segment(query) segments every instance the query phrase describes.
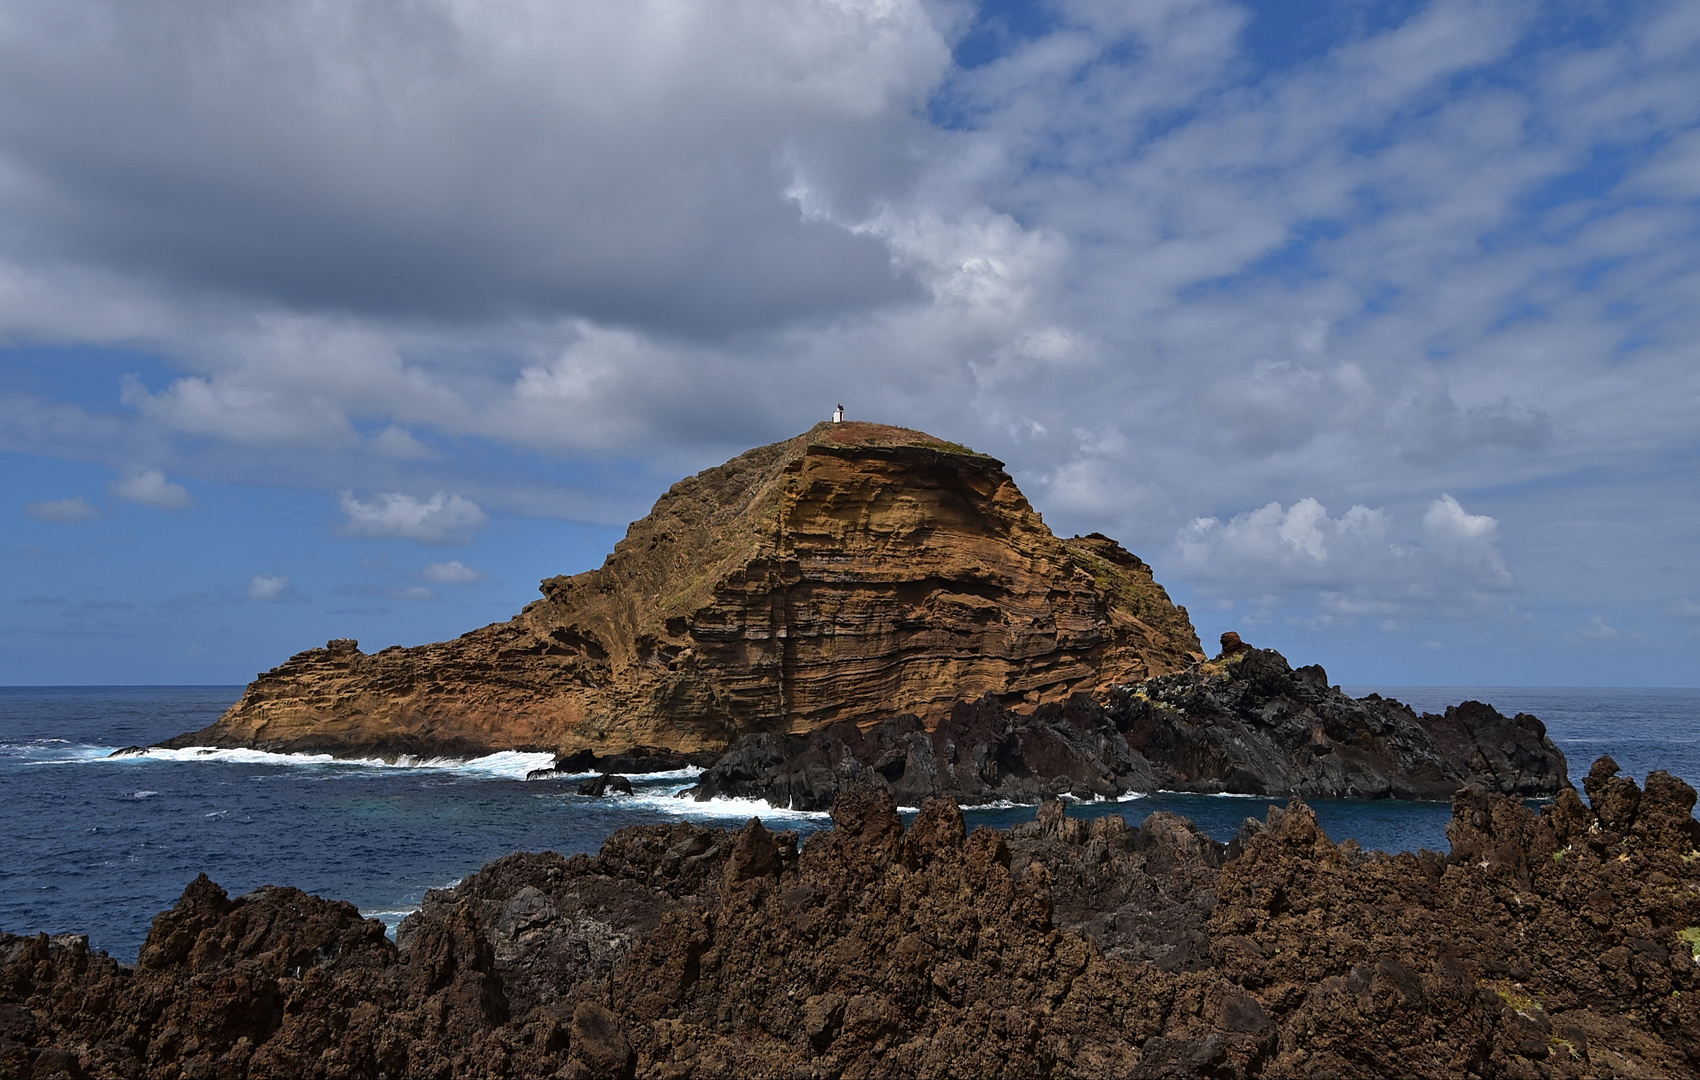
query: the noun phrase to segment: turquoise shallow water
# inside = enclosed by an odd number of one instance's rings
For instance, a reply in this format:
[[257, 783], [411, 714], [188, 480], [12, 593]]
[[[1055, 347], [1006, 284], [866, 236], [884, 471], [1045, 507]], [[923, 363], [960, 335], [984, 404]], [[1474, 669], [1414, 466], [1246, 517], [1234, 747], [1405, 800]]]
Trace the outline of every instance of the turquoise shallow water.
[[[734, 826], [757, 814], [772, 827], [811, 831], [825, 824], [825, 815], [773, 810], [765, 804], [731, 801], [701, 804], [670, 797], [691, 780], [680, 773], [635, 778], [636, 797], [594, 800], [578, 797], [571, 782], [522, 780], [547, 758], [508, 753], [472, 762], [356, 763], [235, 751], [201, 754], [186, 752], [110, 759], [113, 748], [146, 744], [206, 725], [239, 696], [242, 687], [0, 688], [0, 808], [7, 824], [0, 834], [0, 929], [14, 933], [77, 931], [121, 959], [134, 959], [154, 914], [171, 905], [194, 875], [204, 870], [234, 895], [267, 884], [288, 884], [349, 902], [393, 925], [432, 888], [447, 885], [511, 850], [594, 851], [616, 827], [684, 819]], [[1579, 779], [1598, 752], [1609, 749], [1632, 776], [1662, 766], [1692, 782], [1700, 776], [1700, 690], [1586, 690], [1368, 687], [1431, 711], [1471, 696], [1543, 717]], [[1323, 800], [1312, 804], [1330, 835], [1382, 850], [1446, 849], [1447, 804]], [[1225, 841], [1247, 816], [1263, 817], [1271, 799], [1160, 794], [1113, 804], [1074, 804], [1071, 814], [1120, 813], [1134, 824], [1158, 809], [1184, 814]], [[969, 810], [970, 822], [1004, 827], [1033, 817], [1031, 806]]]

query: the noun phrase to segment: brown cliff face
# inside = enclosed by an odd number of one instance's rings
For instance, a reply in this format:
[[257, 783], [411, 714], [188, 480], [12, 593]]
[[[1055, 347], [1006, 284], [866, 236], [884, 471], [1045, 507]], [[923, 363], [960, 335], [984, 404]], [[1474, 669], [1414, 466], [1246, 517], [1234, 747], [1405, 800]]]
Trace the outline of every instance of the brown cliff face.
[[511, 748], [620, 750], [651, 745], [687, 752], [720, 750], [738, 735], [759, 731], [804, 732], [844, 719], [864, 723], [911, 712], [932, 728], [960, 701], [989, 695], [1017, 710], [1183, 668], [1202, 656], [1194, 629], [1142, 561], [1101, 535], [1061, 540], [1046, 527], [998, 461], [915, 431], [866, 423], [823, 424], [792, 440], [756, 449], [676, 484], [627, 534], [599, 570], [544, 580], [543, 596], [514, 618], [446, 642], [363, 655], [351, 640], [304, 652], [259, 677], [216, 725], [172, 743], [252, 746], [280, 750], [456, 754]]

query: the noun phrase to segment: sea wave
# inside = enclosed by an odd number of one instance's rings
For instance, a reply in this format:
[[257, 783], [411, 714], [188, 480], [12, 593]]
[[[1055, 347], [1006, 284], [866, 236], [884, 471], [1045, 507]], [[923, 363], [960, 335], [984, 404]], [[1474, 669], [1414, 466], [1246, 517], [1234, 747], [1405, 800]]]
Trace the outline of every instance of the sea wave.
[[[696, 766], [688, 766], [678, 769], [647, 773], [622, 773], [626, 778], [634, 783], [656, 783], [677, 780], [693, 780], [706, 770]], [[603, 769], [575, 773], [559, 773], [551, 772], [547, 775], [528, 779], [537, 782], [581, 781], [592, 779], [604, 774]]]
[[824, 822], [830, 818], [828, 811], [811, 811], [776, 807], [764, 800], [740, 798], [718, 797], [702, 801], [680, 796], [681, 788], [671, 792], [644, 791], [628, 796], [618, 796], [620, 807], [642, 807], [671, 815], [703, 820], [733, 820], [741, 823], [752, 817], [759, 817], [765, 822], [781, 821]]
[[343, 758], [327, 754], [281, 753], [243, 748], [188, 747], [172, 749], [153, 747], [121, 754], [118, 748], [82, 745], [57, 753], [43, 755], [32, 764], [110, 763], [116, 765], [144, 762], [171, 763], [207, 763], [348, 769], [410, 770], [522, 780], [531, 771], [553, 767], [554, 754], [543, 752], [503, 751], [470, 759], [424, 758], [402, 755], [391, 761], [378, 758]]
[[1279, 801], [1288, 797], [1286, 796], [1225, 792], [1188, 792], [1163, 789], [1157, 794], [1168, 795], [1190, 795], [1213, 798], [1248, 799], [1256, 800]]

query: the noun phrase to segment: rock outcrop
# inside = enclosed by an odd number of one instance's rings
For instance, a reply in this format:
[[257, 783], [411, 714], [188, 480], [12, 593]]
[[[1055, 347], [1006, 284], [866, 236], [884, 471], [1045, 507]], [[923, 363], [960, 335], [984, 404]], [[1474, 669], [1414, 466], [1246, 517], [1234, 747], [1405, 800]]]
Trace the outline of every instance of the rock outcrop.
[[842, 723], [804, 734], [765, 733], [741, 738], [699, 777], [694, 796], [762, 798], [779, 807], [825, 809], [843, 787], [872, 783], [888, 786], [901, 805], [918, 806], [930, 797], [948, 796], [965, 805], [1004, 801], [1031, 802], [1064, 794], [1089, 800], [1165, 790], [1286, 796], [1447, 799], [1466, 784], [1524, 797], [1552, 796], [1569, 787], [1566, 760], [1539, 720], [1524, 713], [1510, 719], [1478, 701], [1423, 715], [1379, 694], [1357, 700], [1328, 685], [1324, 669], [1314, 665], [1293, 669], [1279, 652], [1246, 646], [1235, 637], [1218, 660], [1096, 696], [1083, 694], [1024, 713], [1008, 710], [991, 698], [957, 704], [948, 718], [930, 730], [914, 716], [892, 717], [868, 728]]
[[909, 712], [930, 728], [946, 718], [957, 701], [990, 696], [1020, 710], [1185, 667], [1203, 657], [1194, 630], [1142, 561], [1102, 535], [1060, 539], [1050, 532], [997, 460], [915, 431], [864, 423], [823, 424], [792, 440], [762, 447], [676, 484], [626, 535], [600, 569], [542, 582], [543, 597], [514, 618], [441, 643], [364, 654], [351, 639], [304, 652], [257, 678], [218, 723], [167, 745], [242, 745], [282, 751], [464, 755], [518, 748], [615, 754], [646, 745], [681, 752], [723, 749], [742, 734], [793, 733]]
[[1156, 678], [1112, 695], [1110, 709], [1130, 745], [1151, 761], [1161, 787], [1171, 790], [1340, 797], [1448, 798], [1465, 783], [1525, 797], [1552, 796], [1570, 787], [1566, 760], [1539, 719], [1526, 713], [1507, 718], [1488, 705], [1472, 701], [1446, 709], [1444, 714], [1418, 713], [1400, 702], [1373, 694], [1357, 700], [1329, 685], [1326, 672], [1319, 664], [1292, 668], [1282, 654], [1237, 643], [1218, 661]]
[[871, 1076], [1688, 1076], [1700, 1071], [1700, 843], [1693, 788], [1658, 771], [1639, 789], [1605, 759], [1589, 775], [1590, 808], [1569, 788], [1537, 816], [1516, 798], [1471, 788], [1454, 801], [1450, 854], [1368, 855], [1328, 839], [1302, 801], [1272, 812], [1225, 848], [1166, 814], [1133, 829], [1117, 818], [1070, 820], [1054, 802], [1011, 834], [968, 829], [950, 800], [929, 800], [906, 831], [884, 788], [846, 789], [833, 809], [833, 828], [799, 842], [755, 823], [730, 833], [681, 824], [621, 830], [595, 856], [511, 855], [427, 901], [390, 942], [350, 906], [276, 888], [233, 899], [202, 877], [156, 922], [135, 968], [118, 965], [77, 937], [0, 937], [0, 1074], [11, 1076]]

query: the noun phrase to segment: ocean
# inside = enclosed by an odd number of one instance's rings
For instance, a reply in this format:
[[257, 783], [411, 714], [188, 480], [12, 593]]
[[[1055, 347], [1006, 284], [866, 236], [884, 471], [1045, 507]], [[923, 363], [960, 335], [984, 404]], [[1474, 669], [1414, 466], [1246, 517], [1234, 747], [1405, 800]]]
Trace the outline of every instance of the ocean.
[[[527, 771], [550, 764], [549, 755], [506, 753], [470, 761], [358, 762], [247, 751], [179, 751], [110, 758], [116, 748], [149, 744], [208, 724], [241, 695], [240, 686], [186, 687], [0, 687], [0, 930], [16, 934], [78, 932], [120, 960], [134, 961], [155, 913], [172, 906], [187, 883], [203, 870], [234, 896], [266, 884], [286, 884], [353, 904], [392, 927], [420, 904], [426, 889], [448, 886], [495, 858], [518, 849], [592, 853], [617, 827], [684, 819], [728, 827], [758, 815], [770, 828], [811, 831], [827, 824], [826, 816], [734, 800], [697, 803], [672, 797], [692, 781], [686, 771], [634, 777], [634, 796], [585, 799], [572, 780], [524, 781]], [[1375, 690], [1431, 712], [1469, 698], [1540, 716], [1567, 757], [1577, 785], [1597, 755], [1608, 752], [1637, 780], [1661, 767], [1695, 784], [1700, 778], [1700, 689], [1347, 687], [1356, 696]], [[1312, 804], [1329, 835], [1381, 850], [1445, 849], [1449, 805], [1430, 802], [1319, 800]], [[1246, 816], [1262, 817], [1274, 799], [1157, 793], [1120, 803], [1076, 803], [1069, 812], [1085, 817], [1117, 812], [1136, 825], [1155, 809], [1186, 815], [1219, 839], [1230, 839]], [[1033, 817], [1031, 806], [967, 810], [968, 823], [1005, 827]]]

